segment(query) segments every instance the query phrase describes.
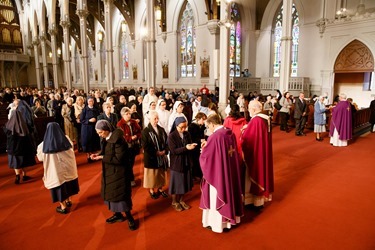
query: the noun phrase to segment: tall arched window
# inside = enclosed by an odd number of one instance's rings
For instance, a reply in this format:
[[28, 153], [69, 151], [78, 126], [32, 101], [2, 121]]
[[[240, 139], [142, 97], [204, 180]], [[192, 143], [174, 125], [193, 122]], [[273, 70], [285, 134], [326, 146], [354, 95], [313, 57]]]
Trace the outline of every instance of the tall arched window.
[[88, 40], [88, 55], [89, 71], [89, 80], [94, 80], [93, 65], [93, 50], [92, 45], [89, 39]]
[[77, 47], [76, 45], [74, 58], [75, 62], [75, 68], [76, 80], [79, 81], [77, 80], [81, 79], [80, 64], [80, 55], [78, 51], [78, 45]]
[[122, 79], [129, 79], [129, 58], [128, 49], [128, 45], [126, 41], [126, 36], [124, 31], [121, 37], [121, 57], [122, 75]]
[[240, 15], [238, 7], [236, 3], [232, 3], [231, 6], [231, 19], [232, 23], [230, 29], [230, 36], [229, 45], [230, 53], [229, 57], [230, 73], [230, 77], [240, 77], [241, 73], [241, 30]]
[[101, 41], [99, 47], [100, 45], [100, 59], [101, 63], [100, 64], [101, 80], [102, 81], [104, 80], [106, 76], [105, 77], [106, 71], [105, 73], [106, 59], [106, 46], [104, 41]]
[[[282, 29], [283, 9], [282, 5], [276, 17], [274, 27], [274, 49], [273, 72], [273, 77], [280, 77], [280, 68], [281, 60], [280, 56], [281, 48]], [[298, 53], [299, 31], [299, 18], [297, 10], [293, 3], [292, 10], [292, 34], [291, 67], [291, 76], [293, 77], [297, 76], [298, 66]]]
[[181, 77], [196, 77], [196, 37], [194, 23], [194, 15], [190, 3], [187, 3], [180, 20], [180, 35], [181, 39], [180, 50], [180, 57]]

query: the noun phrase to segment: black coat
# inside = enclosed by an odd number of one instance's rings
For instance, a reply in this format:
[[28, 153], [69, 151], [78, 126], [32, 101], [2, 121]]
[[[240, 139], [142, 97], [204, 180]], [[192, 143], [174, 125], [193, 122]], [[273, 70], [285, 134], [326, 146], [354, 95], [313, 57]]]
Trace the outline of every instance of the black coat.
[[188, 150], [186, 147], [187, 144], [191, 144], [192, 142], [189, 132], [185, 131], [183, 134], [184, 139], [181, 138], [178, 131], [174, 130], [168, 137], [168, 145], [170, 152], [170, 169], [178, 172], [182, 172], [185, 173], [192, 168], [192, 150]]
[[131, 204], [131, 194], [130, 173], [131, 169], [128, 161], [129, 153], [127, 144], [123, 138], [123, 132], [119, 129], [115, 129], [111, 136], [108, 140], [102, 139], [102, 150], [101, 155], [103, 155], [102, 166], [102, 179], [101, 194], [102, 198], [106, 201], [114, 202], [125, 201], [129, 204]]
[[[158, 125], [157, 127], [158, 131], [157, 135], [150, 123], [148, 125], [142, 132], [142, 144], [144, 151], [144, 167], [147, 168], [155, 169], [159, 168], [158, 163], [157, 154], [156, 156], [157, 151], [159, 151], [165, 150], [167, 155], [168, 151], [167, 142], [167, 135], [164, 129]], [[157, 148], [157, 144], [156, 146], [154, 141], [153, 141], [151, 136], [153, 136], [157, 138], [157, 142], [159, 147], [159, 150]]]

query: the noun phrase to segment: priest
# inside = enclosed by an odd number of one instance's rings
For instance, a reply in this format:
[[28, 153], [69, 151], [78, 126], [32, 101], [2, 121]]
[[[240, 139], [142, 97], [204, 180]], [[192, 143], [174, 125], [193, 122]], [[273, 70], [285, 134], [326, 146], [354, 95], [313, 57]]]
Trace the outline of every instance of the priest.
[[274, 190], [273, 161], [272, 144], [271, 121], [268, 115], [262, 114], [262, 105], [258, 100], [254, 100], [249, 103], [249, 110], [251, 119], [244, 131], [242, 138], [243, 159], [245, 164], [245, 201], [244, 199], [245, 206], [249, 206], [259, 210], [263, 207], [265, 202], [272, 200], [272, 194]]
[[347, 146], [347, 142], [352, 138], [352, 115], [350, 103], [347, 99], [346, 94], [340, 93], [339, 96], [339, 101], [337, 105], [332, 109], [332, 114], [329, 133], [330, 137], [330, 142], [333, 146], [337, 146], [341, 147], [343, 146]]
[[225, 128], [221, 125], [221, 118], [217, 115], [210, 115], [206, 122], [208, 128], [212, 134], [209, 137], [207, 142], [202, 142], [202, 152], [200, 158], [200, 162], [202, 170], [203, 176], [201, 184], [201, 193], [200, 207], [203, 211], [202, 221], [203, 227], [208, 228], [217, 233], [222, 233], [225, 228], [229, 229], [233, 225], [240, 223], [240, 218], [243, 214], [243, 210], [241, 186], [240, 169], [238, 158], [238, 154], [235, 152], [237, 148], [235, 135], [233, 134], [232, 130]]

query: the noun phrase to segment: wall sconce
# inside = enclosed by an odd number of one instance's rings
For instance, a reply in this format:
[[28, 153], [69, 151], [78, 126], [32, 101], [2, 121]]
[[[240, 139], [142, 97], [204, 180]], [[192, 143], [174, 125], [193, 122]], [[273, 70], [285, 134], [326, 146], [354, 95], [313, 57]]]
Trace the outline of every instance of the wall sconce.
[[101, 42], [103, 41], [103, 32], [102, 31], [98, 31], [97, 35], [98, 37], [98, 41]]
[[336, 12], [336, 19], [346, 18], [347, 16], [347, 10], [346, 8], [342, 8]]
[[71, 52], [72, 48], [72, 47], [69, 43], [69, 49]]
[[224, 21], [220, 21], [217, 23], [219, 27], [220, 26], [225, 26], [226, 28], [230, 28], [232, 24], [230, 20], [226, 20]]
[[49, 55], [49, 57], [52, 58], [52, 52], [50, 50]]
[[127, 25], [126, 21], [122, 21], [121, 25], [122, 33], [126, 33], [127, 29]]
[[155, 9], [155, 18], [157, 22], [161, 22], [162, 20], [162, 12], [160, 6], [157, 6]]
[[60, 56], [62, 52], [60, 48], [58, 48], [57, 51], [58, 56]]

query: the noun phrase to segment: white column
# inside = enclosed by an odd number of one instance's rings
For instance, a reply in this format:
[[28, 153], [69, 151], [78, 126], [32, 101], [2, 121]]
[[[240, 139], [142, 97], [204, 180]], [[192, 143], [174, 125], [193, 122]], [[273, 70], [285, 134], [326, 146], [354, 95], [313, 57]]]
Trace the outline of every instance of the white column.
[[156, 86], [155, 79], [156, 54], [155, 49], [155, 42], [156, 44], [155, 35], [155, 23], [154, 4], [154, 0], [147, 0], [147, 26], [148, 36], [146, 40], [146, 48], [147, 54], [146, 59], [147, 57], [146, 64], [146, 80], [147, 88]]
[[44, 87], [48, 88], [49, 79], [48, 70], [47, 58], [46, 47], [46, 42], [47, 38], [45, 32], [43, 31], [41, 36], [40, 37], [39, 36], [41, 45], [42, 53], [42, 62], [43, 66], [44, 82]]
[[282, 27], [281, 50], [281, 57], [280, 80], [280, 89], [281, 93], [288, 90], [288, 85], [290, 76], [291, 58], [291, 54], [292, 32], [292, 8], [293, 0], [283, 0], [283, 14]]
[[49, 29], [49, 33], [51, 37], [51, 46], [53, 71], [54, 87], [56, 90], [59, 86], [58, 85], [58, 67], [57, 50], [56, 41], [57, 29], [55, 24], [54, 22], [51, 26], [51, 29]]
[[105, 34], [106, 44], [106, 48], [107, 66], [106, 71], [107, 89], [108, 91], [114, 88], [113, 75], [113, 53], [112, 32], [112, 25], [111, 20], [113, 4], [113, 0], [103, 0], [104, 4], [105, 14], [105, 28], [106, 36]]
[[38, 89], [42, 89], [41, 81], [40, 76], [40, 68], [39, 57], [38, 46], [40, 42], [38, 38], [39, 37], [34, 37], [33, 41], [32, 42], [34, 49], [35, 67], [36, 71], [37, 87]]
[[229, 94], [229, 29], [223, 24], [227, 21], [229, 8], [227, 1], [221, 1], [220, 9], [221, 17], [220, 24], [221, 22], [220, 29], [220, 43], [219, 74], [219, 99], [218, 108], [223, 111], [227, 105], [227, 101]]
[[88, 55], [88, 51], [87, 32], [87, 26], [86, 19], [89, 14], [89, 13], [86, 8], [86, 4], [83, 4], [83, 5], [82, 9], [78, 9], [75, 13], [79, 16], [80, 22], [80, 27], [81, 47], [81, 52], [82, 68], [81, 73], [82, 71], [81, 81], [83, 85], [84, 90], [85, 94], [89, 92], [89, 70]]
[[68, 14], [65, 14], [63, 18], [65, 18], [64, 19], [60, 21], [60, 24], [63, 28], [64, 52], [63, 50], [64, 69], [65, 73], [65, 80], [67, 85], [67, 89], [71, 89], [72, 88], [71, 79], [71, 68], [70, 61], [71, 63], [70, 56], [70, 51], [69, 47], [70, 35], [69, 31], [70, 23]]

